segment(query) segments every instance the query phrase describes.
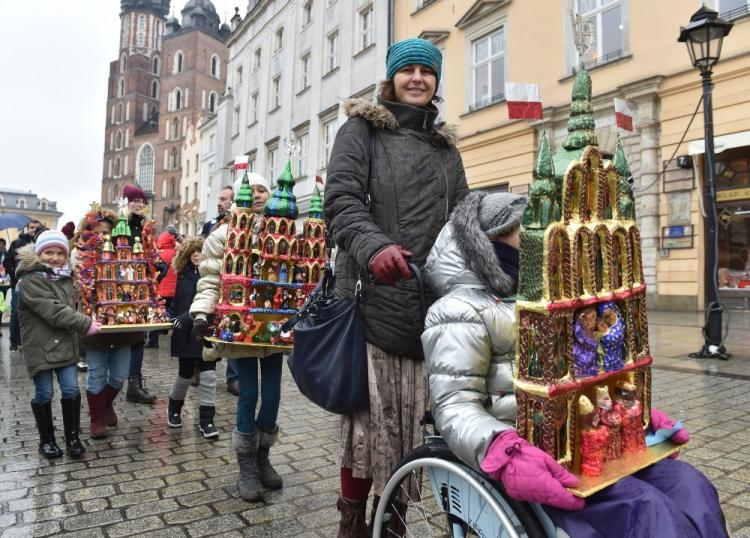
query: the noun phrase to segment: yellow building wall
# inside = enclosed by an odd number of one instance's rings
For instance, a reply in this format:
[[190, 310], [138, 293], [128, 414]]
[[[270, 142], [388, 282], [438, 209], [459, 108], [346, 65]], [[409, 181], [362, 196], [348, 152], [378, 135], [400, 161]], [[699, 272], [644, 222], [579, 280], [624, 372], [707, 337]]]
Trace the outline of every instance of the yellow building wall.
[[[467, 114], [466, 86], [471, 84], [466, 33], [455, 24], [476, 2], [468, 0], [437, 0], [415, 13], [415, 0], [394, 0], [394, 40], [419, 36], [423, 31], [448, 32], [448, 37], [436, 43], [444, 52], [443, 118], [458, 126], [461, 139], [460, 149], [471, 188], [487, 188], [507, 182], [511, 189], [530, 183], [537, 143], [534, 124], [509, 119], [504, 101]], [[700, 76], [690, 63], [685, 44], [676, 42], [681, 26], [686, 25], [700, 3], [681, 0], [662, 0], [655, 2], [624, 0], [623, 5], [626, 13], [625, 44], [627, 55], [619, 60], [590, 70], [594, 96], [623, 93], [623, 87], [655, 77], [663, 77], [658, 89], [659, 157], [662, 162], [670, 157], [686, 126], [700, 96]], [[505, 36], [506, 81], [539, 83], [546, 113], [568, 107], [573, 83], [566, 51], [573, 45], [566, 43], [566, 26], [572, 0], [511, 0], [507, 2], [483, 2], [501, 6]], [[721, 63], [715, 68], [714, 113], [715, 136], [750, 130], [750, 16], [738, 20], [724, 43]], [[702, 309], [704, 269], [704, 235], [699, 203], [703, 175], [699, 170], [691, 200], [691, 219], [695, 235], [693, 249], [671, 249], [667, 257], [658, 257], [656, 263], [658, 294], [670, 298], [691, 298], [690, 305]], [[703, 139], [702, 109], [677, 154], [687, 154], [689, 141]], [[666, 194], [659, 194], [660, 226], [666, 226]]]

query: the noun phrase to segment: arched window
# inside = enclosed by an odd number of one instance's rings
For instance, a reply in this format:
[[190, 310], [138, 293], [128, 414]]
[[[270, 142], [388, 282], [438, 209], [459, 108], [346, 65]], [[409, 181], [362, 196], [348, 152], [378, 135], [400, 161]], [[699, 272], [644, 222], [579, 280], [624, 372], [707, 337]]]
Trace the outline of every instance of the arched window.
[[136, 46], [141, 47], [145, 47], [146, 31], [146, 18], [144, 14], [140, 14], [138, 18], [137, 27], [137, 42]]
[[25, 198], [22, 197], [18, 198], [18, 199], [16, 204], [17, 208], [24, 209], [27, 207], [27, 202]]
[[208, 108], [211, 113], [215, 113], [217, 104], [218, 98], [217, 94], [214, 92], [209, 93]]
[[219, 59], [218, 55], [214, 54], [211, 58], [210, 69], [210, 75], [214, 77], [219, 78], [220, 74], [220, 68]]
[[151, 117], [154, 118], [158, 115], [158, 109], [156, 105], [153, 105], [151, 109]]
[[175, 178], [170, 178], [169, 187], [170, 197], [174, 197], [176, 194], [176, 182]]
[[160, 68], [160, 61], [158, 56], [153, 57], [152, 66], [152, 70], [153, 74], [159, 74]]
[[115, 149], [118, 150], [122, 149], [123, 141], [123, 135], [122, 131], [118, 130], [115, 135]]
[[161, 21], [157, 20], [155, 24], [154, 35], [154, 39], [153, 37], [154, 44], [153, 48], [157, 50], [161, 50], [162, 27]]
[[[179, 158], [179, 154], [177, 149], [176, 148], [172, 148], [170, 155], [170, 169], [174, 170], [178, 168]], [[174, 197], [174, 194], [169, 195]]]
[[124, 113], [124, 108], [122, 103], [117, 104], [116, 113], [116, 123], [122, 123], [123, 121], [124, 116], [123, 111]]
[[119, 177], [120, 175], [120, 156], [116, 157], [114, 161], [113, 172], [113, 176], [115, 177]]
[[183, 66], [183, 54], [180, 50], [174, 54], [173, 74], [176, 74], [182, 72]]
[[173, 110], [176, 111], [181, 109], [182, 105], [182, 93], [180, 89], [176, 88], [174, 92], [173, 103], [174, 101], [174, 106]]
[[120, 63], [120, 73], [124, 73], [126, 71], [127, 67], [127, 56], [128, 55], [124, 54], [121, 56]]
[[40, 201], [40, 208], [42, 211], [46, 211], [48, 208], [48, 204], [47, 200], [44, 200], [44, 199]]
[[154, 156], [155, 156], [153, 148], [150, 144], [144, 144], [141, 148], [138, 158], [137, 171], [137, 182], [144, 191], [149, 192], [153, 191], [154, 183]]
[[151, 97], [154, 98], [158, 98], [159, 90], [159, 85], [157, 80], [153, 80], [151, 86]]
[[174, 118], [171, 124], [171, 129], [170, 131], [171, 139], [175, 139], [179, 137], [179, 122], [177, 118]]
[[118, 89], [117, 96], [119, 97], [123, 97], [125, 93], [125, 80], [124, 78], [120, 78], [118, 82]]

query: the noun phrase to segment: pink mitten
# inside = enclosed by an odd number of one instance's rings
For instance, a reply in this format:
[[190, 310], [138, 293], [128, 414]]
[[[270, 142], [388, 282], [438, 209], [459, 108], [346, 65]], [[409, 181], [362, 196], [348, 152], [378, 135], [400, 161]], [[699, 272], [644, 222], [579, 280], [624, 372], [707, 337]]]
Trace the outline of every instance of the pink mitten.
[[[650, 414], [651, 422], [650, 426], [652, 431], [654, 432], [659, 429], [666, 428], [672, 428], [676, 422], [676, 421], [672, 419], [664, 412], [655, 408], [651, 408]], [[671, 436], [672, 441], [677, 444], [684, 444], [688, 442], [690, 437], [686, 429], [683, 427]]]
[[101, 328], [101, 324], [100, 323], [96, 321], [92, 321], [92, 322], [85, 334], [87, 336], [91, 336], [96, 334], [100, 332]]
[[515, 430], [508, 430], [497, 436], [492, 443], [479, 467], [489, 476], [502, 482], [508, 494], [516, 500], [542, 503], [568, 510], [577, 510], [583, 508], [585, 501], [565, 490], [565, 487], [574, 487], [579, 483], [578, 478], [566, 470], [544, 451], [532, 446], [518, 435]]

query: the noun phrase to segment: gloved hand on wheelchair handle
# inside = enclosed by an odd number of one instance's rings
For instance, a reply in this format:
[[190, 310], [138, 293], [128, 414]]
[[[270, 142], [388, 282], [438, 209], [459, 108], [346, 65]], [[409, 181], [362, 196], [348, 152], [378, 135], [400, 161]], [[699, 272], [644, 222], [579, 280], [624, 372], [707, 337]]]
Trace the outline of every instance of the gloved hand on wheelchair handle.
[[526, 440], [522, 439], [514, 429], [510, 429], [496, 436], [481, 463], [480, 467], [489, 477], [502, 482], [507, 493], [513, 498], [520, 501], [536, 502], [568, 510], [577, 510], [584, 507], [585, 500], [570, 493], [564, 488], [577, 486], [579, 479], [559, 464], [546, 452], [529, 444]]

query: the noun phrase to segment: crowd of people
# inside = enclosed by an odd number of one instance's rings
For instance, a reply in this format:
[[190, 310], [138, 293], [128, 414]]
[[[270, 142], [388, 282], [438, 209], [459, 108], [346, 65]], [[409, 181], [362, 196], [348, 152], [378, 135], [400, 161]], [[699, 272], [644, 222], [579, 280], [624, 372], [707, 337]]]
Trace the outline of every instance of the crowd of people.
[[[511, 382], [515, 315], [513, 300], [518, 278], [519, 229], [527, 199], [515, 194], [469, 192], [454, 130], [438, 121], [437, 90], [441, 78], [442, 53], [427, 40], [409, 39], [391, 45], [386, 60], [386, 79], [380, 86], [377, 103], [351, 99], [347, 104], [348, 121], [340, 128], [329, 160], [324, 210], [328, 228], [338, 248], [335, 263], [337, 297], [349, 297], [361, 286], [369, 372], [369, 409], [341, 418], [340, 456], [339, 537], [370, 537], [373, 524], [364, 517], [371, 491], [375, 508], [391, 471], [423, 440], [419, 422], [430, 406], [448, 446], [467, 464], [503, 484], [508, 493], [518, 500], [540, 502], [556, 524], [573, 536], [726, 536], [723, 516], [714, 487], [703, 475], [686, 463], [668, 459], [584, 500], [565, 490], [578, 480], [544, 452], [519, 437], [514, 427], [515, 407]], [[100, 324], [78, 311], [74, 282], [76, 241], [32, 221], [4, 258], [13, 282], [11, 350], [20, 346], [36, 391], [31, 403], [40, 434], [40, 453], [49, 459], [63, 455], [55, 441], [51, 410], [54, 372], [60, 385], [66, 448], [70, 457], [79, 458], [86, 452], [79, 433], [81, 398], [75, 364], [83, 345], [88, 369], [86, 385], [92, 439], [102, 438], [119, 421], [112, 404], [127, 379], [127, 401], [151, 405], [156, 398], [145, 389], [141, 372], [144, 348], [158, 346], [158, 336], [146, 338], [143, 333], [100, 334]], [[219, 294], [219, 278], [227, 235], [225, 216], [237, 188], [222, 189], [216, 218], [204, 224], [202, 237], [181, 238], [175, 230], [165, 230], [156, 240], [163, 263], [159, 287], [174, 320], [170, 352], [177, 360], [176, 375], [169, 396], [167, 427], [182, 427], [181, 412], [191, 383], [198, 386], [200, 432], [209, 440], [220, 434], [214, 425], [217, 363], [204, 360], [202, 347]], [[244, 501], [263, 501], [265, 489], [280, 489], [284, 483], [268, 459], [278, 437], [282, 355], [259, 359], [250, 357], [228, 361], [227, 390], [238, 394], [233, 445], [239, 469], [238, 491]], [[98, 208], [85, 217], [75, 233], [108, 234], [117, 216]], [[146, 195], [133, 185], [125, 188], [131, 230], [137, 235], [142, 226]], [[271, 186], [263, 176], [248, 174], [254, 197], [254, 212], [261, 214]], [[423, 266], [430, 285], [424, 292], [429, 311], [422, 312], [419, 290], [407, 262]], [[401, 536], [404, 506], [394, 502], [386, 533]], [[652, 413], [653, 424], [670, 423], [663, 413]], [[684, 443], [687, 435], [681, 430], [672, 439]]]

